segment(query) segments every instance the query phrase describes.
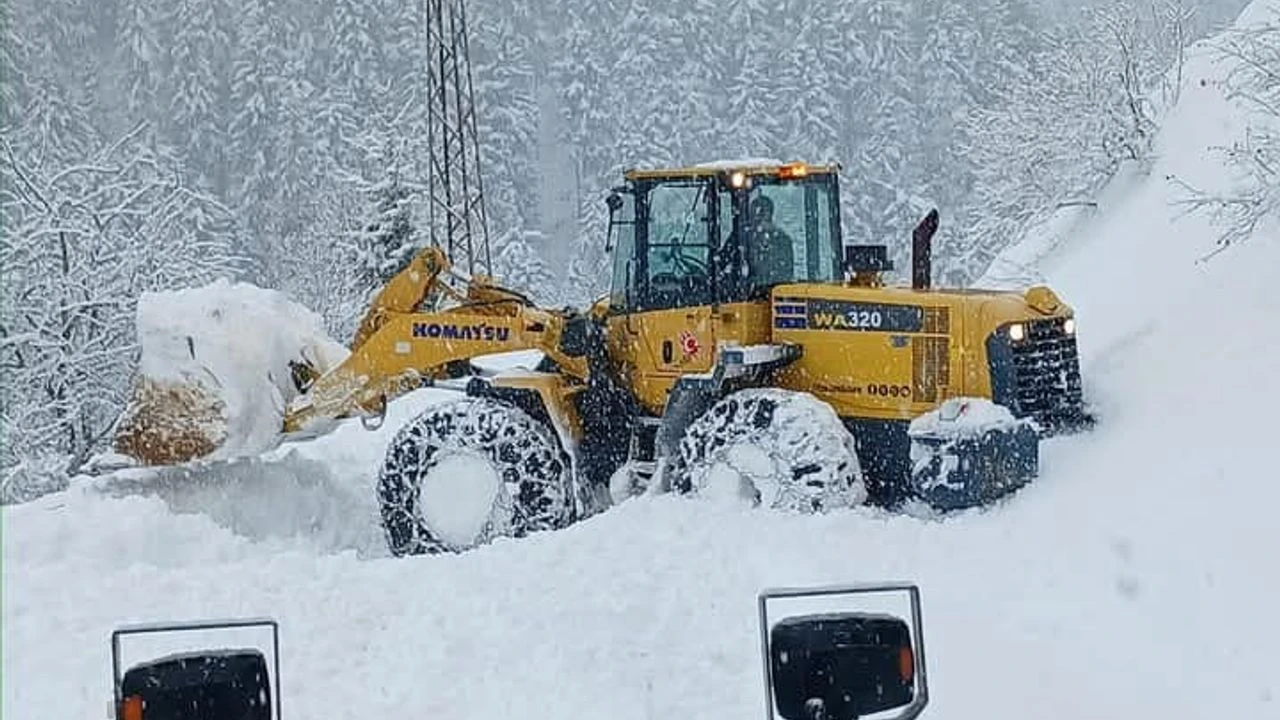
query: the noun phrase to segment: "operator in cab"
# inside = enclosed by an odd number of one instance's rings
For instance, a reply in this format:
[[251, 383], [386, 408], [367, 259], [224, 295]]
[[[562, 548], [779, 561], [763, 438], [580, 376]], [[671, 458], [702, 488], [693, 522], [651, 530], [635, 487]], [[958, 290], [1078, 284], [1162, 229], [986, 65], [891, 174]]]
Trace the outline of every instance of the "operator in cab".
[[793, 281], [794, 269], [793, 239], [773, 222], [774, 202], [762, 193], [751, 200], [748, 211], [747, 236], [747, 262], [751, 287], [758, 289]]

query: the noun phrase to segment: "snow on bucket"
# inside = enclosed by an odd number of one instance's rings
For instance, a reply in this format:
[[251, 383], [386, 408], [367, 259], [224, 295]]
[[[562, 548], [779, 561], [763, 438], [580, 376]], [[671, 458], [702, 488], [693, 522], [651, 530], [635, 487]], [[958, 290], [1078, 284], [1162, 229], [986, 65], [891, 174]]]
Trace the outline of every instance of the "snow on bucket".
[[348, 350], [326, 334], [321, 317], [278, 292], [248, 284], [220, 280], [203, 287], [143, 294], [137, 303], [136, 328], [141, 351], [139, 375], [131, 399], [116, 428], [115, 451], [149, 465], [170, 464], [200, 457], [229, 457], [256, 454], [275, 446], [280, 433], [285, 405], [300, 392], [292, 379], [295, 365], [308, 363], [322, 374], [347, 358]]

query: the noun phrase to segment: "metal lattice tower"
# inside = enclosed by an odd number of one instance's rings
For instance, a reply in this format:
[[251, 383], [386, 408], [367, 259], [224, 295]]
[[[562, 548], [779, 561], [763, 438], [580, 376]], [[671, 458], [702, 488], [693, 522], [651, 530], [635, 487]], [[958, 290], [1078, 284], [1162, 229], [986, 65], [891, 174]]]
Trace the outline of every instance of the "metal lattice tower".
[[428, 173], [428, 219], [432, 243], [446, 250], [454, 267], [473, 275], [477, 273], [491, 274], [491, 262], [480, 165], [480, 150], [473, 92], [464, 0], [424, 0], [425, 10], [429, 162]]

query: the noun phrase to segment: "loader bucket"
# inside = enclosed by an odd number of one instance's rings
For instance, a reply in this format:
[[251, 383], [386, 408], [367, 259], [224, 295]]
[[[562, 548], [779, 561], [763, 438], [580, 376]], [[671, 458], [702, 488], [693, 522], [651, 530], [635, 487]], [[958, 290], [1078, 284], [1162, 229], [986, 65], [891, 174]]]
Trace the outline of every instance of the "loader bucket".
[[347, 358], [349, 351], [327, 335], [321, 318], [282, 293], [244, 283], [219, 280], [204, 286], [143, 294], [138, 301], [135, 323], [140, 352], [138, 375], [129, 400], [115, 428], [114, 451], [144, 465], [172, 465], [207, 457], [253, 456], [278, 445], [282, 431], [285, 406], [321, 375]]

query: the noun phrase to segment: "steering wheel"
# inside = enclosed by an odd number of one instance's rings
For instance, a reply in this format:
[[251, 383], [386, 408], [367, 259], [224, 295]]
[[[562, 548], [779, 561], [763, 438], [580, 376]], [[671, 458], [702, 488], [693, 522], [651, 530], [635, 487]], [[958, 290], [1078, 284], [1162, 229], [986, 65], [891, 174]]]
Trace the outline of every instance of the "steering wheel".
[[680, 244], [673, 244], [670, 249], [667, 258], [673, 265], [675, 269], [685, 276], [700, 275], [707, 278], [709, 272], [707, 263], [685, 254]]

